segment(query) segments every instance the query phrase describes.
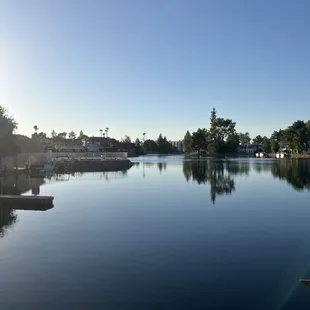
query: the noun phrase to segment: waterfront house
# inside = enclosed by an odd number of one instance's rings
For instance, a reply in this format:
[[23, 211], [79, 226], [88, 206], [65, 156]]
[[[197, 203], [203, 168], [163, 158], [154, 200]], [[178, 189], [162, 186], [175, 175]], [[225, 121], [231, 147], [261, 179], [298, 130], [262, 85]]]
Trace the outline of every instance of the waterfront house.
[[86, 151], [91, 152], [102, 152], [112, 147], [113, 147], [113, 140], [117, 141], [114, 139], [102, 137], [90, 137], [90, 138], [83, 140], [83, 145]]
[[113, 146], [113, 140], [117, 141], [115, 139], [103, 137], [89, 137], [91, 138], [87, 139], [87, 143], [85, 144], [92, 145], [94, 148], [97, 147], [99, 148], [99, 151], [103, 151], [105, 148], [109, 148]]
[[134, 143], [124, 142], [120, 142], [117, 140], [113, 138], [99, 137], [92, 137], [84, 141], [84, 145], [86, 150], [90, 152], [128, 152], [132, 157], [135, 153], [135, 145]]
[[130, 142], [120, 142], [116, 140], [115, 140], [113, 144], [113, 151], [126, 152], [131, 153], [135, 152], [135, 144]]
[[54, 147], [52, 139], [45, 137], [41, 137], [40, 139], [39, 137], [39, 142], [44, 148], [44, 150], [52, 150]]
[[95, 141], [91, 139], [86, 139], [88, 140], [84, 140], [83, 143], [84, 149], [88, 152], [98, 152], [103, 151], [103, 147], [102, 149], [100, 142]]
[[57, 140], [55, 143], [54, 148], [56, 152], [81, 152], [85, 151], [84, 146], [83, 148], [83, 143], [81, 140], [75, 139], [57, 139]]
[[249, 144], [240, 145], [238, 148], [238, 152], [242, 153], [253, 154], [257, 152], [258, 152], [259, 148], [259, 145], [257, 144], [253, 144], [247, 143]]

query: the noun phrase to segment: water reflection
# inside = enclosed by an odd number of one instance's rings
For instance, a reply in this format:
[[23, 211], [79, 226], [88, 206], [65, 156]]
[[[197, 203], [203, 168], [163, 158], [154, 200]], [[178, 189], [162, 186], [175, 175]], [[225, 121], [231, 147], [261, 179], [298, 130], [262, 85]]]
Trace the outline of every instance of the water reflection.
[[286, 180], [288, 184], [290, 184], [296, 191], [309, 190], [310, 192], [310, 160], [304, 160], [301, 159], [297, 160], [281, 160], [277, 162], [277, 164], [271, 166], [271, 172], [273, 176], [282, 180]]
[[146, 169], [153, 169], [156, 165], [160, 173], [161, 174], [163, 170], [166, 171], [167, 169], [167, 162], [163, 162], [161, 161], [156, 163], [152, 162], [147, 162], [142, 161], [142, 162], [134, 162], [136, 169], [140, 169], [142, 170], [142, 174], [143, 178], [145, 178], [147, 174], [146, 171]]
[[183, 173], [187, 181], [191, 180], [191, 179], [199, 184], [210, 184], [210, 194], [211, 200], [214, 204], [216, 200], [217, 195], [231, 194], [235, 189], [235, 182], [233, 176], [241, 174], [249, 174], [250, 167], [248, 163], [243, 163], [223, 161], [215, 161], [211, 160], [207, 161], [183, 161]]
[[[40, 190], [41, 186], [49, 183], [68, 181], [72, 179], [84, 179], [91, 178], [94, 180], [103, 180], [108, 181], [127, 177], [127, 169], [126, 171], [91, 173], [54, 174], [45, 178], [41, 177], [31, 177], [25, 174], [15, 175], [11, 175], [6, 177], [0, 178], [0, 195], [8, 195], [19, 196], [29, 192], [33, 195], [40, 195]], [[16, 210], [36, 210], [45, 211], [49, 209], [50, 207], [46, 209], [40, 207], [39, 209], [35, 208], [35, 201], [24, 200], [26, 201], [13, 206], [8, 202], [0, 201], [0, 237], [6, 236], [8, 229], [16, 223], [18, 215], [16, 214]]]
[[[24, 174], [19, 175], [11, 175], [4, 177], [0, 178], [0, 195], [20, 195], [30, 190], [33, 195], [39, 195], [40, 191], [40, 186], [45, 183], [44, 178], [32, 178]], [[6, 205], [1, 205], [5, 202], [1, 202], [0, 209], [0, 237], [3, 237], [7, 235], [7, 230], [11, 227], [16, 223], [17, 219], [17, 215], [14, 209], [10, 208]]]
[[166, 163], [165, 162], [161, 163], [163, 162], [159, 162], [157, 165], [160, 172], [161, 173], [163, 169], [166, 170]]
[[[213, 204], [215, 204], [217, 196], [233, 194], [237, 188], [237, 183], [235, 178], [242, 175], [247, 176], [251, 172], [271, 174], [274, 178], [285, 181], [296, 191], [310, 190], [310, 160], [300, 160], [282, 159], [280, 160], [216, 160], [194, 161], [184, 161], [178, 164], [183, 171], [183, 175], [187, 181], [191, 180], [198, 184], [210, 185], [210, 198]], [[50, 175], [47, 177], [32, 178], [26, 175], [17, 175], [0, 178], [0, 195], [21, 195], [28, 192], [34, 195], [39, 195], [41, 186], [50, 183], [82, 179], [103, 180], [108, 181], [126, 178], [130, 172], [126, 171], [111, 172], [79, 173]], [[0, 207], [0, 237], [5, 236], [7, 229], [16, 223], [17, 217], [15, 210], [8, 208]], [[157, 169], [161, 173], [167, 169], [169, 162], [162, 161], [158, 162], [142, 162], [136, 164], [136, 168], [141, 170], [144, 177], [146, 174], [146, 169]]]
[[254, 171], [260, 174], [260, 173], [264, 172], [268, 172], [272, 171], [273, 167], [278, 165], [279, 163], [279, 161], [271, 161], [262, 159], [256, 162], [252, 162], [251, 166]]
[[17, 214], [15, 214], [15, 211], [11, 209], [5, 208], [0, 207], [0, 238], [2, 238], [7, 235], [7, 230], [15, 224], [17, 220]]
[[83, 179], [83, 180], [91, 178], [93, 180], [104, 180], [108, 181], [113, 180], [126, 178], [128, 175], [127, 169], [123, 171], [118, 171], [112, 172], [114, 171], [104, 172], [91, 172], [87, 173], [83, 172], [76, 172], [68, 174], [54, 174], [51, 178], [49, 183], [59, 182], [73, 180]]
[[25, 174], [15, 175], [11, 175], [4, 177], [0, 178], [0, 195], [21, 195], [27, 192], [31, 192], [32, 195], [40, 195], [40, 187], [48, 183], [67, 181], [71, 179], [81, 179], [86, 177], [84, 176], [90, 177], [93, 179], [103, 180], [103, 179], [107, 181], [111, 180], [120, 179], [127, 177], [127, 170], [123, 171], [111, 172], [101, 172], [87, 173], [87, 174], [79, 172], [70, 174], [53, 174], [45, 177], [31, 177]]
[[46, 183], [43, 177], [32, 178], [29, 176], [25, 174], [20, 174], [22, 175], [11, 175], [1, 178], [0, 179], [0, 194], [3, 195], [20, 195], [31, 190], [32, 194], [35, 195], [39, 195], [40, 193], [40, 186]]
[[287, 181], [288, 184], [292, 186], [294, 190], [299, 191], [306, 190], [310, 190], [310, 160], [289, 160], [259, 161], [241, 161], [231, 160], [218, 161], [214, 160], [200, 161], [183, 161], [183, 174], [187, 181], [193, 180], [199, 184], [206, 184], [210, 185], [210, 194], [211, 200], [214, 204], [217, 195], [230, 194], [236, 190], [235, 181], [233, 177], [240, 175], [249, 175], [250, 171], [252, 170], [258, 173], [266, 172], [271, 174], [276, 178]]

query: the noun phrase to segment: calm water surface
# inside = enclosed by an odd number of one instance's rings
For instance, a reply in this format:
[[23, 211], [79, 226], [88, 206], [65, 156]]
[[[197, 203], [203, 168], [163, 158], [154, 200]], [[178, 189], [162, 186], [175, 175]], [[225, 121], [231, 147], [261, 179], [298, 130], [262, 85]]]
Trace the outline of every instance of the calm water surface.
[[310, 277], [310, 161], [251, 159], [184, 161], [182, 157], [145, 157], [133, 159], [136, 163], [128, 172], [92, 173], [58, 176], [43, 180], [8, 180], [2, 183], [2, 192], [31, 193], [55, 196], [54, 208], [45, 212], [2, 210], [0, 224], [0, 309], [56, 309], [60, 310], [75, 309], [212, 309], [276, 309], [310, 309], [310, 289], [299, 284], [298, 279]]

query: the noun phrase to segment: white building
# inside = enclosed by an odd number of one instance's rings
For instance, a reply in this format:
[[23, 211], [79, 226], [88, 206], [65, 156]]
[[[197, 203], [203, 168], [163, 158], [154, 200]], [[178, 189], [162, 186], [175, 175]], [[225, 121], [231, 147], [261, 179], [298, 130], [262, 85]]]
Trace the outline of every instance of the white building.
[[240, 145], [238, 148], [238, 152], [242, 153], [253, 154], [257, 152], [259, 148], [258, 145], [254, 144], [252, 144], [248, 143], [250, 144]]
[[180, 152], [184, 151], [183, 150], [183, 146], [182, 141], [170, 141], [170, 144], [174, 147]]
[[84, 150], [83, 144], [81, 140], [64, 139], [56, 141], [54, 148], [57, 152], [83, 152]]
[[101, 143], [97, 141], [91, 140], [84, 140], [83, 143], [83, 145], [86, 151], [89, 152], [97, 152], [102, 151]]

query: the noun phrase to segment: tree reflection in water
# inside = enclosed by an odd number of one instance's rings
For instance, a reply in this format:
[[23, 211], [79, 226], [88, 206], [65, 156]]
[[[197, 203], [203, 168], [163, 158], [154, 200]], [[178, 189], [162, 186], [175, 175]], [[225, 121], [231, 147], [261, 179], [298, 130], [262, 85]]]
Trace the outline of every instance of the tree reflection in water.
[[309, 190], [310, 192], [310, 160], [304, 159], [285, 159], [277, 161], [274, 165], [271, 166], [271, 172], [274, 177], [282, 180], [286, 180], [288, 184], [290, 184], [296, 191]]
[[235, 189], [234, 176], [241, 175], [248, 175], [251, 168], [258, 173], [271, 173], [274, 177], [285, 181], [297, 191], [310, 190], [310, 159], [279, 159], [281, 160], [255, 162], [245, 161], [224, 160], [188, 161], [183, 162], [183, 172], [187, 181], [192, 180], [200, 184], [210, 184], [210, 194], [212, 202], [214, 203], [216, 199], [216, 195], [231, 194]]
[[15, 224], [17, 220], [17, 215], [14, 210], [8, 208], [4, 208], [0, 207], [0, 238], [1, 238], [7, 235], [7, 230]]
[[235, 182], [233, 176], [241, 174], [249, 174], [249, 163], [223, 161], [209, 160], [207, 161], [183, 161], [183, 172], [186, 179], [188, 181], [191, 179], [199, 184], [210, 184], [210, 194], [211, 200], [214, 205], [217, 195], [231, 194], [235, 189]]
[[167, 163], [163, 162], [164, 163], [160, 162], [158, 163], [157, 164], [158, 168], [160, 172], [161, 173], [163, 169], [166, 170], [166, 164]]
[[278, 161], [266, 161], [263, 159], [261, 159], [257, 162], [255, 162], [251, 164], [252, 168], [258, 173], [266, 172], [270, 172], [274, 166], [278, 164]]

